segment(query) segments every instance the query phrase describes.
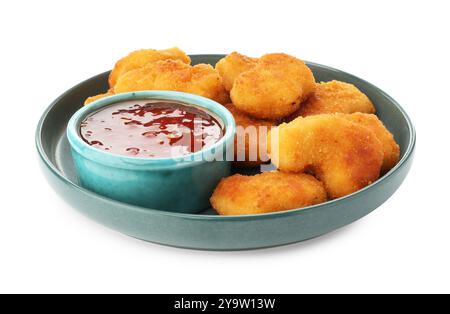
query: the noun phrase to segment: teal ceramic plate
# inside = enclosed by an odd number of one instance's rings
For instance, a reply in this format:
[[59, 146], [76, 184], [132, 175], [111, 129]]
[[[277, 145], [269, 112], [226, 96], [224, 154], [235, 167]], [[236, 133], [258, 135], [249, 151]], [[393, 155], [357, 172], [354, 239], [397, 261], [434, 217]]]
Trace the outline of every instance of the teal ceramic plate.
[[[340, 80], [354, 84], [370, 97], [377, 109], [377, 114], [394, 135], [401, 148], [401, 160], [396, 167], [370, 186], [346, 197], [315, 206], [283, 212], [261, 215], [239, 216], [217, 216], [212, 209], [200, 214], [178, 214], [134, 206], [109, 199], [89, 191], [79, 186], [70, 154], [70, 148], [65, 133], [67, 124], [70, 118], [82, 105], [85, 98], [106, 91], [108, 72], [98, 75], [72, 88], [55, 100], [44, 113], [37, 128], [36, 143], [43, 171], [52, 187], [72, 206], [95, 221], [132, 237], [161, 244], [185, 248], [209, 250], [241, 250], [263, 248], [289, 244], [313, 238], [327, 233], [360, 219], [384, 203], [399, 187], [408, 173], [412, 163], [415, 143], [415, 131], [406, 113], [390, 96], [371, 84], [350, 74], [321, 65], [309, 63], [318, 81]], [[193, 55], [192, 59], [193, 63], [209, 63], [214, 65], [223, 55]]]

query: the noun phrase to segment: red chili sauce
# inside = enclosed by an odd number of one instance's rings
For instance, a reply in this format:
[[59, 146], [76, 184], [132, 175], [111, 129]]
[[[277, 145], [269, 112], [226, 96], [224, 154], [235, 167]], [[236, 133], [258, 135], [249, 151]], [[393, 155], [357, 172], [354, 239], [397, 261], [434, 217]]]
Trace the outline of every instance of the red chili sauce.
[[199, 151], [216, 143], [223, 137], [224, 127], [213, 115], [202, 109], [177, 102], [161, 100], [141, 100], [118, 103], [108, 106], [88, 116], [80, 125], [80, 136], [88, 144], [96, 148], [120, 155], [150, 158], [167, 158], [184, 156]]

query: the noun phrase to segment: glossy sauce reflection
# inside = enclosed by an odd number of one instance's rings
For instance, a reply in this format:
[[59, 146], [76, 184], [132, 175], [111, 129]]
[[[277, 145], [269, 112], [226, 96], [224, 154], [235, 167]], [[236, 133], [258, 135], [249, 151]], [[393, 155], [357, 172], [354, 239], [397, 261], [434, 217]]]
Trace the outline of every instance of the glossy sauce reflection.
[[117, 103], [106, 107], [90, 115], [80, 125], [80, 135], [85, 142], [99, 149], [120, 155], [153, 158], [161, 158], [178, 157], [199, 151], [216, 143], [223, 137], [224, 129], [221, 123], [212, 115], [204, 110], [177, 102], [165, 101], [154, 101], [145, 100], [139, 101]]

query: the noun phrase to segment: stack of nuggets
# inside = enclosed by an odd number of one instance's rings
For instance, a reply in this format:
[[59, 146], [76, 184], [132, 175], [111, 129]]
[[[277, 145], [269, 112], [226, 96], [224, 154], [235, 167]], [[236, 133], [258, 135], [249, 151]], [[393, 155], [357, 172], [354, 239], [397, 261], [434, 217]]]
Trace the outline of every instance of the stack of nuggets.
[[100, 98], [120, 93], [145, 90], [167, 90], [185, 92], [194, 94], [209, 98], [223, 104], [229, 102], [228, 94], [224, 88], [221, 77], [215, 69], [210, 65], [204, 64], [200, 64], [193, 66], [190, 65], [191, 60], [184, 52], [177, 48], [162, 50], [146, 49], [133, 52], [117, 62], [109, 77], [110, 90], [106, 93], [88, 98], [84, 104], [88, 104]]
[[[268, 153], [278, 170], [253, 176], [236, 175], [223, 179], [211, 197], [211, 204], [222, 215], [260, 214], [299, 208], [316, 204], [348, 195], [359, 190], [372, 183], [398, 163], [400, 150], [394, 138], [375, 114], [376, 110], [369, 98], [352, 84], [336, 81], [316, 83], [312, 73], [302, 61], [284, 54], [268, 54], [258, 59], [245, 56], [234, 52], [218, 62], [216, 68], [222, 77], [226, 90], [230, 91], [232, 103], [227, 106], [235, 117], [238, 125], [250, 126], [268, 125], [267, 120], [273, 126], [267, 139]], [[261, 161], [246, 161], [237, 163], [253, 166]], [[245, 145], [246, 150], [252, 149], [251, 145]]]

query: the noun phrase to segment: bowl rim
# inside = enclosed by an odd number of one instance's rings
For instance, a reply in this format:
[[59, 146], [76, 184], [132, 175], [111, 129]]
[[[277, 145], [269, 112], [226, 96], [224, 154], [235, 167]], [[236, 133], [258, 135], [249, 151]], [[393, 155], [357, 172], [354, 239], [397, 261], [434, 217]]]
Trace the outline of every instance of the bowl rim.
[[[219, 154], [223, 156], [222, 152], [233, 141], [236, 128], [235, 121], [231, 113], [222, 105], [210, 99], [197, 95], [174, 91], [152, 90], [150, 91], [139, 91], [123, 93], [102, 98], [82, 107], [75, 112], [70, 119], [67, 125], [66, 134], [71, 147], [73, 149], [84, 158], [88, 159], [101, 164], [116, 168], [136, 170], [166, 170], [169, 168], [183, 168], [192, 166], [207, 162], [204, 157], [208, 154]], [[79, 133], [79, 127], [81, 122], [89, 115], [111, 105], [123, 102], [133, 101], [134, 100], [138, 101], [145, 100], [157, 100], [178, 102], [190, 106], [194, 106], [200, 109], [215, 115], [221, 120], [225, 128], [225, 134], [217, 142], [210, 146], [191, 154], [174, 157], [160, 158], [150, 158], [127, 156], [104, 151], [87, 144], [81, 137]]]
[[[397, 165], [376, 181], [362, 189], [346, 196], [329, 201], [324, 203], [306, 207], [277, 212], [263, 214], [241, 215], [232, 215], [228, 216], [178, 213], [142, 207], [114, 200], [83, 188], [70, 180], [63, 175], [50, 160], [45, 152], [41, 138], [43, 130], [43, 125], [48, 114], [59, 101], [75, 90], [79, 86], [95, 80], [108, 74], [111, 71], [107, 71], [85, 80], [74, 86], [62, 94], [49, 105], [42, 115], [38, 123], [35, 134], [35, 142], [38, 153], [41, 159], [50, 171], [65, 184], [90, 197], [97, 198], [107, 203], [111, 203], [123, 208], [146, 215], [160, 215], [183, 219], [196, 220], [221, 221], [242, 221], [281, 218], [293, 216], [322, 208], [331, 206], [334, 204], [345, 202], [367, 193], [376, 186], [380, 185], [391, 177], [403, 167], [408, 160], [412, 158], [416, 143], [416, 132], [414, 127], [410, 118], [403, 108], [394, 99], [381, 89], [367, 81], [349, 73], [327, 66], [312, 62], [304, 61], [308, 66], [311, 65], [330, 71], [341, 73], [366, 84], [385, 97], [401, 112], [407, 124], [410, 137], [404, 155], [397, 164]], [[200, 54], [190, 56], [203, 57], [222, 57], [225, 55], [217, 54]]]

